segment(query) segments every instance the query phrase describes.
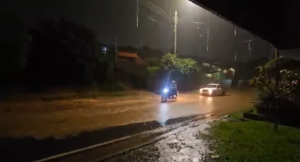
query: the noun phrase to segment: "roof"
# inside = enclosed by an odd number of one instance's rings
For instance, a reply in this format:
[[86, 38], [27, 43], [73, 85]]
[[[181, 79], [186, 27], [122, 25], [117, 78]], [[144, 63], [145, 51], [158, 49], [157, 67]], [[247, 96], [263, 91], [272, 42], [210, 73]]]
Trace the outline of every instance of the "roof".
[[133, 53], [123, 52], [118, 52], [118, 57], [125, 57], [134, 58], [138, 58], [137, 53]]
[[210, 83], [207, 85], [213, 85], [216, 86], [221, 84], [215, 83]]
[[261, 1], [262, 0], [239, 0], [241, 1], [233, 0], [190, 0], [208, 10], [214, 13], [238, 26], [248, 31], [269, 42], [279, 49], [289, 49], [300, 48], [300, 21], [298, 21], [300, 13], [300, 10], [298, 10], [298, 6], [300, 5], [300, 1], [294, 0]]

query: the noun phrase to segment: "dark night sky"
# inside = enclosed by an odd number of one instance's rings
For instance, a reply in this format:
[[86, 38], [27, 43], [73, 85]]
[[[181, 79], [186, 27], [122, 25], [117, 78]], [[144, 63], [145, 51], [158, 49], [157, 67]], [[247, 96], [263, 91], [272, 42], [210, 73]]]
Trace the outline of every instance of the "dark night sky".
[[[129, 45], [137, 47], [144, 45], [168, 51], [173, 48], [173, 41], [172, 30], [173, 24], [161, 16], [143, 6], [140, 6], [140, 19], [139, 28], [136, 27], [136, 0], [4, 0], [5, 10], [7, 12], [15, 14], [25, 23], [31, 26], [35, 24], [40, 19], [50, 18], [59, 19], [64, 18], [69, 21], [77, 23], [93, 30], [96, 34], [101, 42], [111, 44], [115, 43], [115, 38], [118, 37], [118, 45]], [[226, 58], [233, 57], [234, 41], [233, 34], [233, 26], [225, 21], [197, 6], [193, 6], [182, 0], [178, 2], [170, 0], [152, 0], [152, 2], [158, 5], [163, 9], [170, 13], [172, 4], [178, 11], [179, 17], [184, 20], [178, 26], [178, 52], [183, 55], [191, 55], [198, 54], [203, 57], [212, 58], [219, 57]], [[206, 21], [208, 15], [211, 21], [210, 44], [209, 54], [205, 52], [205, 36], [201, 39], [197, 38], [196, 25], [189, 23], [190, 20], [197, 21]], [[259, 46], [265, 46], [263, 54], [269, 57], [268, 44], [262, 45], [260, 40], [256, 49], [262, 50]], [[247, 52], [247, 45], [241, 43], [240, 48], [243, 49], [241, 53]], [[241, 39], [248, 39], [251, 37], [246, 32]], [[238, 57], [248, 59], [247, 53]], [[202, 33], [205, 34], [206, 30], [205, 26], [201, 27]], [[202, 49], [197, 51], [197, 46]], [[194, 39], [198, 39], [197, 43]]]

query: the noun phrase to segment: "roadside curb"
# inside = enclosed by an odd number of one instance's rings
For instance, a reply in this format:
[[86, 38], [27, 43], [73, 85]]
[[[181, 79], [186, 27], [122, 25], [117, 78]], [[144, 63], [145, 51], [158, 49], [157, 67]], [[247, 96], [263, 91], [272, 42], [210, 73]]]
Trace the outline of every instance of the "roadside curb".
[[37, 139], [33, 137], [24, 137], [20, 138], [6, 137], [0, 137], [0, 152], [2, 153], [0, 156], [0, 161], [28, 162], [33, 161], [48, 161], [62, 157], [65, 157], [69, 155], [73, 155], [80, 152], [81, 153], [93, 149], [103, 148], [112, 144], [118, 141], [131, 141], [127, 139], [136, 139], [136, 137], [142, 133], [148, 135], [150, 131], [156, 131], [160, 128], [172, 127], [175, 124], [205, 116], [205, 114], [201, 114], [197, 115], [193, 115], [181, 117], [174, 119], [170, 119], [164, 122], [152, 121], [137, 123], [131, 123], [131, 124], [105, 128], [96, 130], [82, 132], [78, 134], [66, 136], [65, 138], [60, 138], [50, 137], [42, 139]]
[[[171, 124], [165, 128], [164, 127], [158, 128], [144, 132], [139, 133], [121, 138], [84, 148], [66, 153], [43, 159], [34, 162], [46, 162], [53, 161], [58, 159], [62, 162], [74, 162], [78, 161], [79, 162], [83, 159], [86, 161], [91, 162], [101, 161], [138, 148], [154, 143], [168, 137], [166, 136], [167, 133], [180, 127], [188, 124], [194, 121], [203, 120], [210, 117], [211, 112], [197, 117], [192, 119], [182, 121], [178, 123]], [[118, 142], [118, 145], [112, 145]], [[171, 121], [167, 123], [172, 123]]]
[[149, 140], [141, 143], [130, 148], [124, 149], [118, 152], [113, 153], [110, 155], [105, 156], [107, 157], [101, 157], [103, 158], [92, 161], [90, 162], [102, 161], [109, 158], [119, 155], [123, 153], [129, 152], [129, 151], [143, 147], [154, 143], [162, 140], [167, 138], [169, 134], [166, 133], [170, 132], [171, 132], [171, 131], [176, 129], [182, 126], [184, 126], [191, 122], [199, 120], [203, 120], [207, 118], [204, 117], [202, 118], [200, 118], [191, 120], [184, 122], [185, 123], [177, 127], [170, 129], [169, 130], [164, 132], [159, 136], [155, 138]]

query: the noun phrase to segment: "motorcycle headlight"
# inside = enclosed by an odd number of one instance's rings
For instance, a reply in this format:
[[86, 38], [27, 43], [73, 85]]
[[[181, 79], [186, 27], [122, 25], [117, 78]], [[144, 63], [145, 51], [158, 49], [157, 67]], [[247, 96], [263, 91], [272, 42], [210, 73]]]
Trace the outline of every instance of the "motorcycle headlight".
[[163, 91], [165, 93], [167, 93], [169, 91], [166, 87]]

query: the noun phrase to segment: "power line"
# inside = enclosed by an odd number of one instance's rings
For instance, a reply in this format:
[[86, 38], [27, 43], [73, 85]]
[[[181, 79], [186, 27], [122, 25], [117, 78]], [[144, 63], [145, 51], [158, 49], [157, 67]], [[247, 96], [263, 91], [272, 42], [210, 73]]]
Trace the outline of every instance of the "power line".
[[167, 14], [167, 12], [153, 3], [151, 1], [147, 0], [143, 0], [144, 3], [146, 3], [155, 8], [159, 11], [165, 14], [166, 16]]
[[[169, 18], [166, 14], [166, 11], [163, 10], [155, 5], [156, 6], [152, 6], [154, 5], [153, 3], [151, 7], [151, 3], [149, 6], [149, 3], [145, 2], [145, 0], [143, 0], [143, 3], [142, 4], [153, 11], [167, 19], [170, 19], [170, 16]], [[173, 20], [174, 22], [174, 18], [171, 18]]]
[[156, 13], [168, 19], [169, 19], [167, 16], [153, 8], [147, 4], [144, 3], [142, 4]]
[[154, 6], [151, 2], [143, 0], [142, 4], [154, 11], [161, 14], [162, 15], [167, 16], [166, 12], [155, 5]]
[[149, 20], [154, 22], [159, 23], [159, 21], [152, 17], [148, 15], [143, 13], [139, 13], [139, 14], [144, 16], [148, 18]]

